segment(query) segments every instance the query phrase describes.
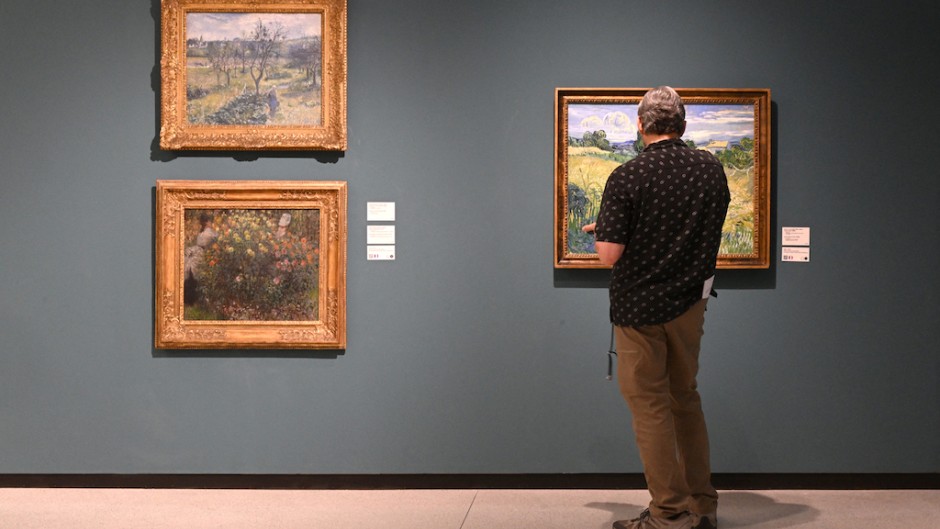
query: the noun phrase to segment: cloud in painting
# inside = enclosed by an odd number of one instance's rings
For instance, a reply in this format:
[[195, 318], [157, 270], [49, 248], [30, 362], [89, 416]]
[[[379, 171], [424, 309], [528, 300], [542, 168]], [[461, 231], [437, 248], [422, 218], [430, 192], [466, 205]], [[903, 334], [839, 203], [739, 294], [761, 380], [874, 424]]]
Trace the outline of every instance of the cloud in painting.
[[636, 138], [635, 111], [633, 116], [627, 112], [628, 108], [621, 105], [569, 105], [569, 135], [580, 139], [585, 132], [592, 132], [600, 130], [604, 130], [609, 141], [614, 142], [632, 141]]
[[584, 131], [594, 131], [599, 130], [603, 128], [603, 120], [597, 116], [592, 115], [585, 118], [581, 120], [579, 124], [579, 128]]
[[604, 117], [604, 125], [607, 136], [610, 140], [618, 142], [626, 140], [632, 140], [636, 138], [637, 129], [632, 119], [626, 113], [618, 111], [608, 113]]
[[699, 143], [715, 140], [739, 140], [745, 137], [754, 137], [754, 108], [750, 105], [732, 105], [726, 106], [704, 105], [687, 105], [687, 128], [684, 137]]
[[321, 15], [314, 13], [187, 13], [186, 18], [186, 38], [201, 38], [206, 41], [229, 40], [246, 37], [257, 26], [259, 19], [264, 24], [270, 26], [280, 23], [286, 31], [286, 38], [290, 39], [317, 36], [321, 35]]

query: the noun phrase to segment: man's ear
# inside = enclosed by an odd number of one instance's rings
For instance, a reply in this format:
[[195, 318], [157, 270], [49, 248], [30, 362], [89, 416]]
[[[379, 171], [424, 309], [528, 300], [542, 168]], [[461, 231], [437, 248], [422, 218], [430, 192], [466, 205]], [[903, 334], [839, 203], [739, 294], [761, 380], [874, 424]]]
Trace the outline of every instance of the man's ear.
[[687, 123], [686, 121], [683, 121], [681, 127], [679, 131], [679, 135], [680, 137], [684, 135], [686, 129]]
[[637, 128], [638, 132], [642, 135], [644, 132], [642, 122], [639, 116], [637, 118]]

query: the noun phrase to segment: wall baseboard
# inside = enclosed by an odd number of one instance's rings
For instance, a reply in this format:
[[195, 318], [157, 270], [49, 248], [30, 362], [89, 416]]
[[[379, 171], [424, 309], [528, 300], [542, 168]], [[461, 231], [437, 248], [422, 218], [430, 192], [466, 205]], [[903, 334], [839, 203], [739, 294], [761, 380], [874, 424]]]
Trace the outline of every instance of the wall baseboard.
[[[294, 475], [282, 474], [0, 474], [0, 488], [148, 488], [185, 489], [276, 489], [299, 490], [440, 489], [641, 489], [646, 486], [642, 474], [597, 474], [298, 474]], [[787, 490], [791, 489], [830, 490], [940, 489], [940, 473], [898, 473], [890, 474], [858, 473], [788, 473], [768, 474], [764, 473], [722, 474], [713, 474], [713, 484], [720, 490]]]

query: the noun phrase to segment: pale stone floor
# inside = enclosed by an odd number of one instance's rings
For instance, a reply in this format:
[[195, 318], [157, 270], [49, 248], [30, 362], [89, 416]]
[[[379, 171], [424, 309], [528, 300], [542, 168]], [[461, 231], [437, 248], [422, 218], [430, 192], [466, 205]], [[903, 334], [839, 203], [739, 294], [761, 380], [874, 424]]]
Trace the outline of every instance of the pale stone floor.
[[[388, 529], [607, 529], [614, 520], [634, 517], [649, 501], [646, 491], [637, 490], [235, 490], [10, 488], [0, 489], [0, 529], [354, 529], [365, 528]], [[867, 491], [762, 490], [758, 491], [721, 491], [719, 525], [721, 529], [744, 528], [811, 528], [815, 529], [882, 528], [940, 529], [940, 490], [889, 490]]]

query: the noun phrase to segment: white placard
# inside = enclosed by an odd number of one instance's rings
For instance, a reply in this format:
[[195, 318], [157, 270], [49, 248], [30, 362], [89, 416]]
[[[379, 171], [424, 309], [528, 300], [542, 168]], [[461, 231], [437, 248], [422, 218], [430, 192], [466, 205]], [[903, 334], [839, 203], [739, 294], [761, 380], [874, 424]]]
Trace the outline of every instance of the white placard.
[[371, 245], [367, 247], [367, 260], [395, 260], [395, 245]]
[[810, 227], [782, 227], [782, 246], [810, 246]]
[[367, 202], [367, 222], [395, 222], [395, 202]]
[[395, 226], [391, 225], [367, 225], [367, 245], [393, 245], [396, 243], [395, 238]]
[[782, 261], [787, 262], [800, 262], [804, 263], [810, 261], [810, 248], [806, 247], [782, 247]]

